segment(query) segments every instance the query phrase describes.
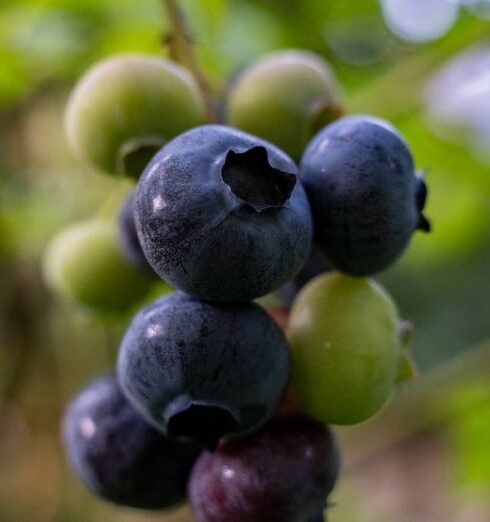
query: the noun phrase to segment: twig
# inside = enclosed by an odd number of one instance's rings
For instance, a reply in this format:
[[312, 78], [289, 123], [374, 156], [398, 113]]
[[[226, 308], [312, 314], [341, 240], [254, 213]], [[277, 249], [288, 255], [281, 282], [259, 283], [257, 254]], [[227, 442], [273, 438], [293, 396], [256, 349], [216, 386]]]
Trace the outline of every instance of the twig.
[[[358, 464], [378, 452], [401, 443], [418, 434], [431, 431], [450, 421], [452, 417], [461, 413], [455, 408], [442, 408], [441, 398], [448, 397], [457, 390], [465, 388], [472, 382], [487, 382], [490, 365], [490, 339], [476, 347], [465, 351], [426, 375], [421, 376], [402, 390], [384, 410], [381, 414], [362, 424], [338, 430], [344, 443], [349, 449], [350, 460], [352, 464]], [[490, 391], [484, 388], [485, 400], [490, 400]], [[366, 440], [371, 441], [369, 445], [364, 444]]]
[[168, 17], [170, 28], [164, 39], [164, 43], [169, 51], [170, 58], [186, 67], [194, 77], [197, 82], [203, 97], [206, 107], [207, 114], [209, 122], [215, 122], [217, 118], [216, 110], [214, 100], [214, 90], [206, 76], [201, 69], [198, 63], [195, 52], [195, 41], [189, 29], [186, 17], [177, 0], [163, 0], [163, 6]]

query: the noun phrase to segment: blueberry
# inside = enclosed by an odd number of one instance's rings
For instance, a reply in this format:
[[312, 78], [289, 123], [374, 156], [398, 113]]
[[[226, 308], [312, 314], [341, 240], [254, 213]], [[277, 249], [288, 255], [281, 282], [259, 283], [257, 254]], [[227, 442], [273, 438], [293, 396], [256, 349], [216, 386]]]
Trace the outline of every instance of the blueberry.
[[366, 275], [378, 272], [393, 263], [402, 253], [407, 246], [414, 231], [418, 228], [427, 230], [430, 226], [421, 212], [426, 197], [422, 192], [419, 178], [415, 175], [412, 155], [405, 141], [391, 124], [378, 118], [357, 115], [345, 117], [326, 127], [317, 134], [306, 150], [301, 162], [300, 175], [309, 198], [314, 221], [315, 241], [333, 267], [352, 275]]
[[338, 272], [330, 272], [314, 279], [304, 287], [295, 300], [289, 318], [287, 333], [292, 351], [291, 389], [301, 409], [322, 423], [348, 425], [363, 422], [376, 414], [391, 397], [401, 381], [411, 377], [407, 359], [409, 355], [404, 339], [400, 334], [402, 322], [395, 303], [388, 293], [377, 283], [367, 278], [349, 276]]
[[209, 303], [195, 299], [181, 292], [173, 292], [142, 309], [134, 318], [123, 339], [118, 359], [118, 375], [123, 391], [138, 410], [172, 437], [188, 437], [208, 447], [214, 447], [220, 437], [226, 434], [247, 432], [265, 422], [280, 399], [287, 380], [289, 369], [289, 350], [283, 334], [272, 318], [256, 305], [249, 303]]
[[116, 226], [111, 220], [93, 219], [69, 226], [56, 235], [46, 249], [44, 256], [44, 274], [47, 285], [56, 293], [86, 309], [97, 312], [117, 312], [124, 311], [141, 299], [148, 293], [153, 282], [151, 278], [139, 271], [122, 256], [118, 242]]
[[271, 141], [284, 150], [295, 159], [299, 159], [308, 142], [318, 130], [341, 115], [338, 83], [329, 64], [319, 55], [301, 50], [286, 50], [271, 53], [250, 64], [233, 83], [228, 96], [227, 119], [229, 124]]
[[159, 275], [174, 286], [196, 297], [209, 300], [235, 301], [252, 299], [270, 292], [292, 277], [302, 266], [309, 252], [312, 234], [312, 224], [309, 206], [303, 189], [297, 178], [297, 167], [287, 155], [266, 141], [229, 127], [217, 125], [207, 125], [190, 130], [171, 141], [151, 161], [137, 185], [135, 195], [135, 219], [142, 248], [150, 264]]
[[106, 374], [92, 381], [80, 392], [67, 409], [63, 425], [66, 452], [74, 469], [89, 489], [102, 498], [117, 504], [138, 508], [154, 510], [168, 508], [184, 500], [186, 495], [186, 485], [191, 468], [200, 451], [199, 447], [190, 443], [172, 441], [144, 421], [122, 394], [114, 374]]
[[190, 73], [178, 64], [162, 57], [139, 54], [122, 54], [101, 61], [88, 70], [74, 88], [67, 105], [65, 125], [69, 145], [76, 156], [95, 167], [110, 174], [127, 174], [138, 178], [146, 164], [165, 142], [187, 129], [204, 122], [205, 108], [197, 84]]
[[134, 204], [134, 192], [131, 192], [124, 201], [118, 216], [118, 234], [122, 255], [132, 264], [146, 274], [150, 274], [154, 273], [147, 261], [143, 251], [138, 237], [135, 223], [133, 210]]
[[188, 486], [189, 498], [197, 522], [314, 522], [324, 519], [319, 517], [336, 482], [340, 466], [340, 453], [330, 429], [302, 414], [294, 413], [277, 417], [252, 436], [224, 441], [213, 453], [203, 452], [194, 466]]

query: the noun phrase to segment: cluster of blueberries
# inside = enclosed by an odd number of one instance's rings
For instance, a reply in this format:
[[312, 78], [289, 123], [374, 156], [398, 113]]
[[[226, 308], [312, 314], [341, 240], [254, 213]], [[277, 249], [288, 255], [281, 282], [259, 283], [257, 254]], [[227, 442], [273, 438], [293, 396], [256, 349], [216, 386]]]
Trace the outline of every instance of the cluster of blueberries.
[[[120, 347], [116, 373], [104, 374], [87, 385], [69, 405], [64, 422], [64, 436], [70, 461], [89, 488], [105, 499], [121, 505], [146, 509], [166, 509], [188, 498], [198, 522], [320, 522], [339, 471], [339, 450], [327, 424], [344, 421], [309, 407], [310, 402], [331, 403], [338, 398], [325, 393], [327, 384], [306, 378], [309, 397], [285, 393], [290, 379], [304, 379], [302, 355], [294, 354], [296, 339], [308, 339], [315, 303], [297, 310], [290, 343], [273, 317], [252, 300], [279, 291], [289, 305], [302, 285], [327, 268], [343, 273], [331, 273], [318, 301], [336, 295], [333, 305], [346, 313], [365, 302], [385, 330], [373, 334], [372, 345], [390, 344], [381, 370], [390, 376], [386, 390], [372, 399], [377, 404], [345, 419], [346, 423], [358, 422], [377, 411], [392, 390], [400, 368], [400, 354], [395, 340], [398, 324], [392, 303], [364, 278], [387, 267], [400, 256], [416, 229], [429, 230], [429, 223], [422, 213], [427, 195], [424, 181], [416, 175], [411, 153], [398, 131], [385, 120], [363, 115], [340, 117], [331, 71], [321, 58], [298, 50], [269, 55], [246, 69], [229, 89], [225, 124], [202, 124], [204, 111], [197, 87], [186, 71], [164, 59], [134, 55], [113, 58], [94, 67], [78, 84], [68, 105], [67, 130], [72, 149], [84, 160], [104, 170], [137, 176], [137, 185], [119, 213], [120, 242], [127, 262], [144, 272], [153, 272], [178, 289], [143, 306], [130, 323]], [[351, 391], [338, 401], [364, 402], [369, 394], [352, 395]], [[66, 288], [69, 282], [51, 267], [51, 279]], [[362, 362], [354, 360], [355, 371], [345, 370], [348, 380], [357, 372], [362, 382]], [[372, 318], [365, 335], [359, 334], [369, 350]], [[365, 373], [377, 377], [371, 360]], [[59, 247], [56, 268], [64, 267]], [[343, 368], [333, 366], [342, 380]], [[117, 284], [133, 285], [131, 279]], [[324, 339], [317, 345], [324, 351]]]

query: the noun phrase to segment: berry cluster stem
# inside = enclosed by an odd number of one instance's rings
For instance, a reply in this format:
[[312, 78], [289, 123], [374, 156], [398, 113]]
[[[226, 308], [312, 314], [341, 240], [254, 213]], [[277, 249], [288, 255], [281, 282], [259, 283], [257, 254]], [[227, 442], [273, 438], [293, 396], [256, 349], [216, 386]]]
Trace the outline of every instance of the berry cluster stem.
[[179, 4], [177, 0], [163, 0], [163, 6], [169, 21], [170, 28], [165, 36], [164, 43], [168, 50], [171, 59], [181, 64], [189, 70], [196, 80], [203, 96], [206, 107], [208, 119], [211, 123], [217, 120], [215, 106], [213, 99], [213, 89], [208, 79], [200, 67], [195, 52], [195, 41], [189, 28], [185, 14]]

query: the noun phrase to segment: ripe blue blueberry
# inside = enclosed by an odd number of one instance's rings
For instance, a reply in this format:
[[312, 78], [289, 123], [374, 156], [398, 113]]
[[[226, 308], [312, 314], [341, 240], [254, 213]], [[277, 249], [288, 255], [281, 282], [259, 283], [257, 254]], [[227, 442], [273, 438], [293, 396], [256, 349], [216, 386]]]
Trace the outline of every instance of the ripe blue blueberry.
[[214, 447], [220, 437], [226, 434], [246, 432], [259, 426], [267, 420], [280, 399], [287, 380], [290, 366], [288, 346], [282, 332], [269, 315], [253, 303], [210, 303], [195, 299], [181, 292], [174, 292], [152, 302], [136, 315], [126, 333], [120, 349], [118, 364], [118, 377], [123, 390], [128, 398], [140, 412], [164, 430], [169, 436], [189, 438], [209, 447]]
[[301, 161], [300, 175], [311, 204], [315, 231], [315, 241], [333, 267], [352, 275], [367, 275], [378, 272], [393, 263], [405, 249], [414, 231], [418, 228], [427, 231], [431, 228], [421, 212], [425, 203], [426, 189], [421, 179], [416, 176], [412, 155], [405, 141], [391, 124], [378, 118], [357, 115], [341, 118], [318, 133], [309, 145]]
[[274, 290], [300, 270], [310, 250], [312, 234], [312, 221], [308, 202], [303, 189], [297, 178], [297, 168], [292, 160], [278, 148], [261, 139], [229, 127], [217, 125], [206, 125], [185, 132], [164, 146], [148, 165], [137, 186], [135, 196], [135, 219], [142, 248], [150, 264], [159, 275], [174, 286], [198, 298], [221, 301], [249, 300], [266, 294]]
[[292, 413], [275, 418], [258, 432], [248, 437], [226, 440], [213, 453], [203, 452], [193, 468], [189, 482], [189, 499], [197, 522], [316, 522], [323, 519], [322, 512], [338, 477], [340, 465], [340, 454], [334, 438], [329, 428], [302, 414]]
[[104, 499], [118, 504], [136, 508], [155, 510], [171, 507], [185, 499], [187, 481], [192, 466], [200, 451], [199, 447], [190, 443], [177, 442], [169, 439], [143, 420], [120, 391], [115, 374], [106, 374], [90, 382], [77, 396], [68, 407], [63, 426], [66, 452], [74, 469], [89, 489]]

